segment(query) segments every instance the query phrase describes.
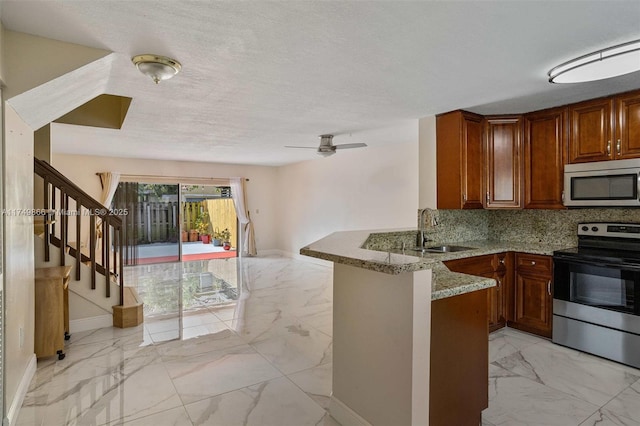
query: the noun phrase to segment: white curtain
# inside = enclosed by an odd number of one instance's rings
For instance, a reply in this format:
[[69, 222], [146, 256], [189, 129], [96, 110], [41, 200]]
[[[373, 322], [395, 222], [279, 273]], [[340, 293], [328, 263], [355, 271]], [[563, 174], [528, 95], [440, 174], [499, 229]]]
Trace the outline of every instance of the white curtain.
[[249, 256], [255, 256], [257, 253], [255, 243], [254, 229], [250, 216], [246, 201], [245, 180], [244, 178], [230, 178], [230, 182], [231, 192], [239, 222], [240, 222], [240, 238], [242, 250], [242, 253]]
[[110, 207], [112, 202], [120, 180], [120, 174], [112, 172], [104, 172], [99, 174], [100, 179], [102, 186], [101, 202], [108, 210]]
[[[112, 202], [120, 180], [120, 174], [113, 172], [103, 172], [98, 174], [102, 186], [102, 190], [100, 202], [108, 209], [110, 208]], [[100, 262], [102, 262], [101, 240], [102, 238], [102, 220], [97, 217], [96, 224], [96, 259]], [[87, 244], [89, 236], [87, 236]]]

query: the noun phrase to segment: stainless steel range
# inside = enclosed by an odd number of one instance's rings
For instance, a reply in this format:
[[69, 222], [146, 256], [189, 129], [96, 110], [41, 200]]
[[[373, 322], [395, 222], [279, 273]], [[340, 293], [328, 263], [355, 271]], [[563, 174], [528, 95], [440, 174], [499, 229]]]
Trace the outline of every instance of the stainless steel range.
[[583, 223], [578, 225], [578, 247], [554, 252], [554, 289], [553, 312], [553, 342], [636, 367], [640, 369], [640, 223]]

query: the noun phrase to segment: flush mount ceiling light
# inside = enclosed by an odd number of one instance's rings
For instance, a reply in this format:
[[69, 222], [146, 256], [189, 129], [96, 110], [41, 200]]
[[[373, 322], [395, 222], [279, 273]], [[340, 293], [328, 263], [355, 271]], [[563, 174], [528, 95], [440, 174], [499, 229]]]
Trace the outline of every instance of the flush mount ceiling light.
[[640, 40], [636, 40], [597, 51], [566, 62], [551, 69], [548, 73], [550, 83], [573, 83], [599, 80], [609, 78], [626, 74], [640, 70]]
[[177, 60], [163, 56], [147, 54], [133, 56], [131, 60], [141, 73], [150, 77], [157, 84], [162, 80], [166, 80], [171, 78], [181, 70], [181, 65]]

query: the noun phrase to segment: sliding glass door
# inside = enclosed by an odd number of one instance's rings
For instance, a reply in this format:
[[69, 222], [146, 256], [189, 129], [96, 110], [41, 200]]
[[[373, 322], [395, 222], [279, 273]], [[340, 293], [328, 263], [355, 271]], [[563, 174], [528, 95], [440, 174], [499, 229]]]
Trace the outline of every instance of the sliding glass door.
[[180, 221], [179, 186], [174, 184], [155, 184], [131, 182], [121, 182], [114, 197], [113, 208], [127, 212], [123, 217], [125, 232], [125, 265], [133, 265], [173, 262], [180, 261]]
[[125, 232], [125, 266], [185, 261], [223, 259], [237, 257], [238, 235], [238, 221], [229, 186], [222, 186], [162, 184], [138, 182], [121, 182], [115, 194], [112, 208], [129, 213], [122, 216]]

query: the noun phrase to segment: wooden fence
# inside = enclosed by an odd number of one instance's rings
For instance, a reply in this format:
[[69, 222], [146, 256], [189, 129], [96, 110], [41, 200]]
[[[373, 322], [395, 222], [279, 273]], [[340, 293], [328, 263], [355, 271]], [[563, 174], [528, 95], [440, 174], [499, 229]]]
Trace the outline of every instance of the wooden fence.
[[195, 227], [196, 219], [200, 211], [207, 210], [210, 218], [210, 231], [227, 229], [231, 231], [231, 242], [235, 245], [237, 229], [237, 218], [232, 198], [206, 200], [201, 202], [183, 202], [181, 207], [179, 202], [138, 202], [137, 207], [138, 244], [146, 244], [164, 242], [178, 242], [178, 222], [180, 216], [182, 219], [182, 229], [187, 232]]

